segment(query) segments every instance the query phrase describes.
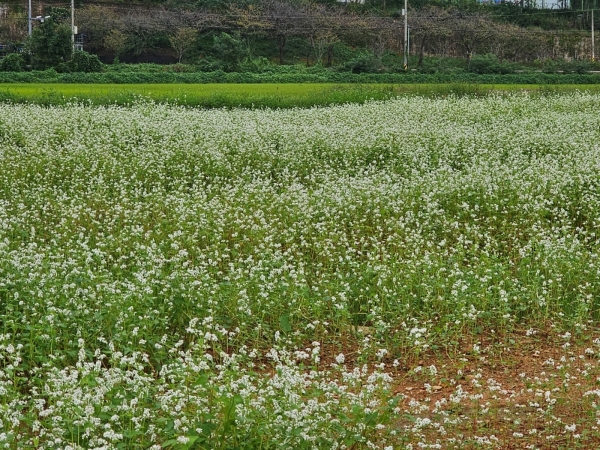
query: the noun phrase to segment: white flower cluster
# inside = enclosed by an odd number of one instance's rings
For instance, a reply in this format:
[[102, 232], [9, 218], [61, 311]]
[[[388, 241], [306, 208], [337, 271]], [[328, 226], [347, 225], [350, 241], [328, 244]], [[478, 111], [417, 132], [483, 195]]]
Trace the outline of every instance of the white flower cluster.
[[[182, 445], [227, 435], [231, 447], [264, 436], [274, 445], [319, 447], [343, 441], [385, 446], [385, 365], [405, 351], [429, 350], [437, 334], [459, 334], [477, 327], [508, 328], [517, 321], [585, 319], [598, 309], [600, 283], [598, 230], [600, 220], [600, 132], [597, 94], [531, 98], [521, 95], [475, 99], [449, 97], [443, 99], [405, 98], [384, 102], [300, 110], [195, 110], [162, 105], [138, 104], [128, 108], [73, 105], [54, 108], [0, 104], [0, 434], [3, 443], [64, 448], [110, 448], [119, 441], [137, 445]], [[330, 348], [358, 330], [363, 340], [356, 358], [346, 349]], [[378, 363], [365, 372], [354, 368], [355, 359]]]

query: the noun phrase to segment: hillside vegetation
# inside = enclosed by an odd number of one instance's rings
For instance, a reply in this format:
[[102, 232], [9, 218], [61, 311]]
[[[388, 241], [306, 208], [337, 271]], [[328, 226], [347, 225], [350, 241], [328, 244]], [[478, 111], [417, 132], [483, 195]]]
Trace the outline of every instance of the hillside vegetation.
[[[260, 72], [265, 66], [298, 64], [328, 67], [355, 73], [401, 71], [405, 69], [402, 56], [405, 48], [402, 2], [395, 0], [367, 0], [365, 4], [342, 4], [330, 1], [288, 0], [206, 0], [194, 1], [182, 0], [123, 2], [116, 1], [76, 2], [76, 22], [83, 48], [103, 61], [181, 63], [193, 64], [193, 71]], [[600, 68], [592, 63], [591, 20], [590, 9], [595, 5], [572, 5], [573, 9], [545, 10], [531, 8], [531, 1], [518, 4], [484, 5], [473, 2], [448, 3], [421, 0], [409, 2], [409, 67], [425, 72], [470, 71], [478, 73], [508, 73], [527, 69], [551, 71], [586, 71]], [[0, 42], [6, 44], [4, 52], [10, 52], [11, 43], [16, 50], [26, 39], [27, 27], [26, 12], [21, 2], [5, 2], [5, 16], [0, 22]], [[58, 30], [69, 26], [70, 13], [61, 2], [35, 3], [33, 15], [50, 15]], [[22, 66], [37, 68], [55, 67], [60, 71], [96, 71], [57, 66], [69, 56], [57, 55], [52, 64], [36, 62], [36, 51], [31, 44], [25, 46], [35, 61], [24, 61]], [[34, 20], [34, 37], [47, 32], [48, 25]], [[15, 71], [15, 65], [4, 64], [3, 70]], [[565, 62], [579, 64], [575, 67], [563, 66]]]

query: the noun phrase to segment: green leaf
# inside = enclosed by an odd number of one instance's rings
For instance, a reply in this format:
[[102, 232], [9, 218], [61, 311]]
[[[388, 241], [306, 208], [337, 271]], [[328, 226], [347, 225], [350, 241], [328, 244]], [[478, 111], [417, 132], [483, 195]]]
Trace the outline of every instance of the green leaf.
[[281, 330], [286, 333], [290, 333], [292, 331], [292, 327], [290, 323], [289, 315], [281, 315], [279, 318], [279, 322]]

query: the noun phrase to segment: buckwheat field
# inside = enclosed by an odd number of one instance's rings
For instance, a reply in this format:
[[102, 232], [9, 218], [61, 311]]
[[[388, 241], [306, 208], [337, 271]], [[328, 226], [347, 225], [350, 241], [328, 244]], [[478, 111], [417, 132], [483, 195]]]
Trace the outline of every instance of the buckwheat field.
[[439, 98], [405, 97], [388, 101], [310, 109], [203, 110], [145, 103], [124, 107], [0, 105], [0, 446], [11, 449], [260, 449], [594, 448], [599, 441], [600, 269], [600, 95], [575, 93], [543, 96], [521, 94]]

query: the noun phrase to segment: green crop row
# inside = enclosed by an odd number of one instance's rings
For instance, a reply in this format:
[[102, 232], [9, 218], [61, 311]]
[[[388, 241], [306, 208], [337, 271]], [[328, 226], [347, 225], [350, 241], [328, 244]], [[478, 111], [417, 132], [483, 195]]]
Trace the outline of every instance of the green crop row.
[[76, 103], [99, 105], [118, 105], [125, 106], [141, 102], [167, 103], [193, 107], [216, 108], [228, 107], [261, 108], [265, 107], [274, 108], [307, 107], [351, 103], [363, 103], [369, 100], [382, 100], [404, 95], [419, 95], [427, 97], [438, 97], [452, 94], [478, 96], [519, 91], [529, 91], [532, 95], [539, 94], [579, 91], [597, 92], [600, 88], [600, 84], [590, 85], [525, 85], [513, 84], [485, 85], [452, 83], [446, 84], [380, 84], [372, 83], [360, 84], [356, 83], [330, 84], [323, 83], [249, 84], [81, 84], [49, 83], [28, 83], [24, 84], [0, 84], [0, 101], [7, 103], [20, 104], [32, 103], [49, 106]]

